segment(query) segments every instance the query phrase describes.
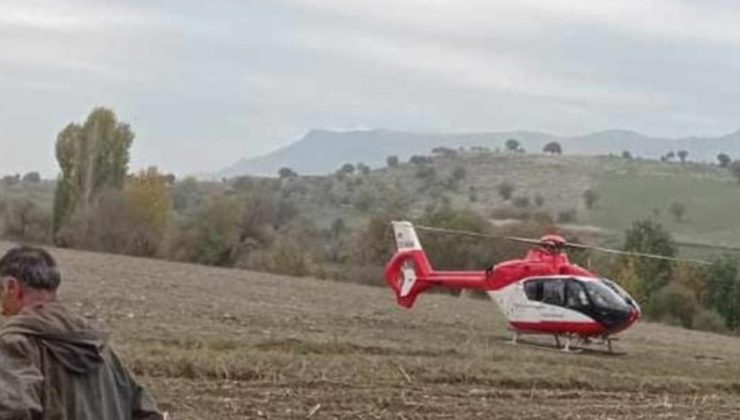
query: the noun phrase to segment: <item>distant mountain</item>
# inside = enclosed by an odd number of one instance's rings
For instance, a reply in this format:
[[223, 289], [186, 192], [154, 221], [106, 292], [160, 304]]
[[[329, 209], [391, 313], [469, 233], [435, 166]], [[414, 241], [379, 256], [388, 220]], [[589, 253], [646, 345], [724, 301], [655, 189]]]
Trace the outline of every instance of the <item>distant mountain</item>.
[[529, 152], [540, 153], [544, 144], [554, 140], [561, 144], [566, 154], [600, 155], [620, 154], [627, 149], [635, 157], [657, 158], [670, 151], [688, 150], [689, 160], [715, 161], [718, 153], [723, 152], [733, 156], [740, 156], [740, 131], [717, 137], [692, 137], [676, 139], [650, 137], [630, 130], [611, 130], [573, 137], [551, 135], [547, 133], [524, 131], [481, 133], [417, 133], [387, 130], [347, 131], [335, 131], [315, 129], [296, 142], [261, 157], [243, 159], [219, 173], [217, 177], [231, 177], [243, 175], [262, 175], [275, 176], [280, 168], [289, 167], [300, 174], [319, 175], [331, 173], [345, 163], [355, 163], [362, 162], [372, 167], [385, 166], [387, 156], [396, 155], [403, 161], [416, 154], [427, 155], [434, 147], [467, 148], [476, 146], [503, 149], [507, 139], [514, 138]]

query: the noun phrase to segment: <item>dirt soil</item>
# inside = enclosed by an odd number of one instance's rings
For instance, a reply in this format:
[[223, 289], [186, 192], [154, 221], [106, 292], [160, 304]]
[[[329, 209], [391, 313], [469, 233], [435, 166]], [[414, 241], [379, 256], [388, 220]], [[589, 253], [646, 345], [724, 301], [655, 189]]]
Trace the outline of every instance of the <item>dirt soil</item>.
[[[616, 345], [622, 356], [597, 353], [566, 354], [539, 346], [509, 344], [504, 321], [491, 301], [425, 294], [411, 311], [396, 306], [390, 290], [342, 283], [65, 250], [52, 250], [63, 267], [62, 297], [75, 311], [101, 324], [111, 334], [111, 341], [173, 419], [640, 419], [740, 418], [740, 339], [646, 323], [642, 323], [624, 334]], [[552, 339], [544, 337], [529, 339], [546, 344]], [[10, 244], [0, 244], [1, 252]]]

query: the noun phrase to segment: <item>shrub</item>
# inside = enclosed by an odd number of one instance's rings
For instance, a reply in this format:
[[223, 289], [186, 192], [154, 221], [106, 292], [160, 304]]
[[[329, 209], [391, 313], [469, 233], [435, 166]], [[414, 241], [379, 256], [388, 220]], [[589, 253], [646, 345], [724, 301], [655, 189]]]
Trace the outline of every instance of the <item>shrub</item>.
[[51, 235], [51, 213], [42, 209], [34, 202], [28, 198], [13, 200], [7, 204], [3, 216], [3, 236], [10, 239], [22, 242], [37, 243], [49, 243]]
[[575, 222], [577, 218], [577, 211], [574, 209], [566, 209], [568, 210], [563, 210], [559, 212], [558, 211], [557, 219], [558, 223], [562, 223], [566, 224]]
[[651, 297], [648, 315], [655, 319], [664, 320], [677, 319], [683, 327], [688, 328], [692, 327], [695, 314], [699, 311], [699, 307], [691, 290], [684, 286], [676, 282], [672, 282], [660, 289]]
[[499, 185], [497, 189], [499, 194], [504, 200], [508, 200], [511, 198], [512, 194], [515, 189], [514, 185], [509, 182], [504, 182]]
[[692, 328], [698, 330], [719, 333], [727, 332], [727, 328], [725, 325], [725, 321], [717, 311], [706, 309], [699, 309], [694, 316]]
[[529, 197], [523, 196], [518, 196], [520, 197], [515, 197], [513, 200], [513, 205], [518, 208], [522, 209], [527, 208], [530, 206], [530, 201]]

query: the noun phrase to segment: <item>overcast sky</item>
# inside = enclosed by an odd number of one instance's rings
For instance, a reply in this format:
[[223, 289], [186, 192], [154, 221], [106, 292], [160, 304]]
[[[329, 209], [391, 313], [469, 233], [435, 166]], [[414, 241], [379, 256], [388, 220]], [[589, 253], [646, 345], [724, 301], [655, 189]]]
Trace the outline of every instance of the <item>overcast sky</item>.
[[0, 9], [0, 174], [38, 169], [50, 177], [58, 172], [52, 151], [56, 133], [71, 121], [81, 121], [94, 106], [112, 107], [137, 133], [132, 156], [134, 169], [152, 165], [181, 174], [217, 171], [242, 157], [260, 155], [297, 139], [311, 128], [387, 128], [421, 131], [543, 130], [566, 135], [613, 128], [634, 129], [653, 136], [717, 135], [740, 129], [740, 7], [734, 1], [482, 0], [323, 0], [308, 1], [252, 0], [129, 0], [125, 2], [74, 0], [1, 0]]

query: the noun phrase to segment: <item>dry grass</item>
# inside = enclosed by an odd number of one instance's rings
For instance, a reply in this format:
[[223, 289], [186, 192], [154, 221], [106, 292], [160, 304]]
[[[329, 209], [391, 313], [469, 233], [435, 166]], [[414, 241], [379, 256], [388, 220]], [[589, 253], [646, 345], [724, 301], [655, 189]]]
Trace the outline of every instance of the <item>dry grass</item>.
[[423, 296], [411, 312], [396, 307], [390, 291], [369, 287], [99, 254], [54, 250], [64, 268], [63, 298], [78, 312], [100, 322], [112, 335], [112, 341], [174, 419], [230, 419], [253, 418], [288, 419], [416, 419], [504, 418], [539, 419], [564, 418], [737, 418], [740, 414], [740, 352], [739, 339], [643, 323], [624, 335], [618, 346], [627, 355], [607, 356], [596, 354], [566, 355], [539, 347], [507, 345], [504, 321], [490, 302], [436, 295]]

